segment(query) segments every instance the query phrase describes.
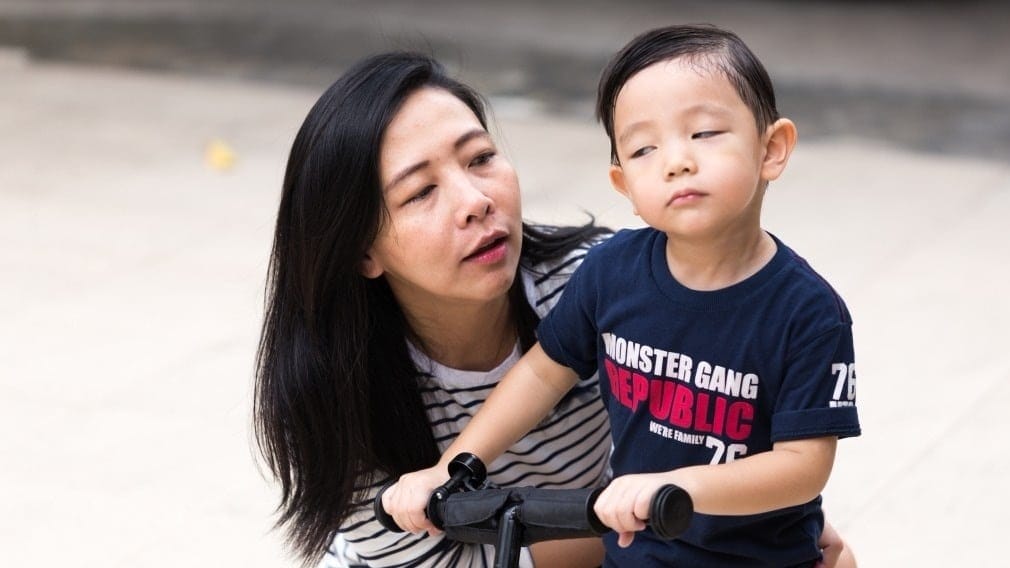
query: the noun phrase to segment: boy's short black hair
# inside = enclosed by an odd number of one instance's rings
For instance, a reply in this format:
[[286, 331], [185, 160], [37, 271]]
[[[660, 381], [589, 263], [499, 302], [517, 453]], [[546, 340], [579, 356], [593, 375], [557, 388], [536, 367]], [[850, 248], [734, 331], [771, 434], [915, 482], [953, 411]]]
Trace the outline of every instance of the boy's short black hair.
[[724, 73], [755, 117], [759, 133], [779, 118], [772, 84], [766, 70], [754, 54], [736, 34], [710, 25], [679, 25], [654, 29], [638, 35], [616, 54], [604, 69], [599, 84], [596, 111], [597, 119], [602, 123], [611, 142], [611, 159], [614, 164], [618, 163], [613, 122], [615, 105], [619, 92], [631, 77], [645, 68], [662, 61], [688, 57], [699, 59], [705, 58]]

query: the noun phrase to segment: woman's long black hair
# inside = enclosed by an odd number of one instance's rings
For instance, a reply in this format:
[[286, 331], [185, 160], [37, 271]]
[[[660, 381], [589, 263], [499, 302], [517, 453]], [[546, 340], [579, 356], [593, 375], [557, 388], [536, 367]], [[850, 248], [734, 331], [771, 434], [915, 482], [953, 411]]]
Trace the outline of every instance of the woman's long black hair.
[[[400, 307], [384, 278], [368, 279], [360, 274], [361, 259], [375, 238], [385, 211], [380, 191], [379, 162], [380, 143], [385, 130], [405, 99], [421, 87], [443, 88], [464, 102], [487, 129], [483, 100], [475, 91], [447, 76], [442, 66], [426, 55], [396, 52], [365, 58], [342, 75], [314, 104], [293, 142], [284, 179], [267, 281], [265, 315], [257, 358], [254, 410], [255, 438], [267, 466], [281, 485], [278, 526], [286, 527], [289, 545], [309, 564], [324, 553], [339, 526], [355, 506], [355, 491], [373, 481], [376, 472], [394, 477], [435, 464], [439, 455], [416, 382], [417, 371], [407, 351], [408, 328]], [[524, 224], [523, 257], [526, 265], [561, 256], [607, 229], [589, 225], [548, 231]], [[517, 277], [509, 294], [524, 349], [533, 344], [536, 319]]]

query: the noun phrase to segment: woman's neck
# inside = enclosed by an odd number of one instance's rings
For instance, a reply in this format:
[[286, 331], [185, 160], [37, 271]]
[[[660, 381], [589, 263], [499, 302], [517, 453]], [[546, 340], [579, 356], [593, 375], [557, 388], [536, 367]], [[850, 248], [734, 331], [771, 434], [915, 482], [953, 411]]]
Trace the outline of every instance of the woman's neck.
[[444, 306], [437, 309], [405, 309], [405, 315], [418, 347], [433, 360], [452, 368], [471, 371], [490, 371], [503, 362], [512, 351], [517, 339], [515, 322], [511, 311], [508, 295], [485, 303], [457, 305], [445, 310]]
[[772, 237], [759, 228], [757, 230], [737, 233], [729, 233], [699, 242], [685, 241], [668, 236], [666, 255], [668, 266], [675, 279], [687, 288], [700, 291], [718, 290], [736, 284], [757, 273], [775, 254], [777, 247]]

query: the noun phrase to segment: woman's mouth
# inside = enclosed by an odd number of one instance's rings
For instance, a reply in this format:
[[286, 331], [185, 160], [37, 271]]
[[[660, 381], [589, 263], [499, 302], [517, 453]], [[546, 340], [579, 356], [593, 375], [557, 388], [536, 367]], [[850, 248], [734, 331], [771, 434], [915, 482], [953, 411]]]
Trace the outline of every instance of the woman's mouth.
[[470, 261], [482, 264], [489, 264], [497, 262], [503, 259], [507, 252], [508, 241], [507, 236], [502, 236], [492, 240], [486, 244], [478, 248], [472, 253], [464, 258], [464, 261]]

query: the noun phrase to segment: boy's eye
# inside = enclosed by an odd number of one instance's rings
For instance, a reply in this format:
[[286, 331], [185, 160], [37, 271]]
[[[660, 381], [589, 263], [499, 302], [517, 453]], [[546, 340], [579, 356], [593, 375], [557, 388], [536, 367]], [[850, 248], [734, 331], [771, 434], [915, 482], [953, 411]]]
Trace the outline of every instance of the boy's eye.
[[636, 150], [631, 154], [630, 158], [635, 158], [640, 157], [646, 155], [656, 148], [653, 146], [646, 146]]
[[428, 185], [423, 188], [418, 192], [409, 198], [404, 204], [407, 204], [423, 200], [424, 199], [429, 196], [436, 186], [434, 185]]
[[723, 133], [720, 131], [700, 131], [692, 134], [692, 139], [703, 139], [710, 138], [717, 135]]

